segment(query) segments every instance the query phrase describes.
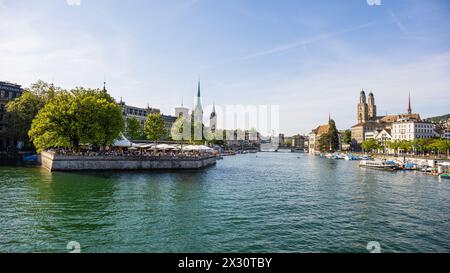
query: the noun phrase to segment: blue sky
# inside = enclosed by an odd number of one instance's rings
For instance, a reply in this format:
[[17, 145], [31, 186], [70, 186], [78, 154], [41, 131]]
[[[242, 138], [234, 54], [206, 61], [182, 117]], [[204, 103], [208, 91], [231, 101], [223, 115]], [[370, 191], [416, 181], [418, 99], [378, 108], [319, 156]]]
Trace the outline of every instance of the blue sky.
[[138, 0], [81, 0], [80, 5], [68, 5], [66, 0], [0, 0], [0, 79], [27, 85], [40, 79], [68, 88], [80, 85], [90, 87], [101, 87], [105, 76], [110, 93], [118, 99], [122, 97], [128, 104], [144, 107], [148, 104], [172, 115], [173, 108], [181, 103], [182, 96], [189, 107], [193, 104], [198, 76], [202, 78], [203, 101], [206, 106], [215, 102], [219, 105], [257, 105], [274, 104], [280, 106], [281, 130], [287, 134], [306, 133], [319, 124], [326, 122], [330, 111], [340, 129], [348, 128], [356, 122], [356, 105], [361, 88], [374, 92], [380, 114], [406, 112], [408, 92], [412, 94], [414, 110], [426, 117], [450, 113], [450, 2], [445, 0], [381, 0], [381, 5], [369, 5], [366, 0], [303, 1], [233, 0], [142, 1]]

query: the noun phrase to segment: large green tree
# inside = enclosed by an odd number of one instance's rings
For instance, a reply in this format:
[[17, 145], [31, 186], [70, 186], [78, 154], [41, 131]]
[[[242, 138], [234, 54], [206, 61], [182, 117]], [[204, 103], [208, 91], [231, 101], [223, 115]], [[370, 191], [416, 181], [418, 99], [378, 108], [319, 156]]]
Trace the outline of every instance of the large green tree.
[[82, 144], [91, 145], [95, 148], [112, 144], [113, 141], [118, 138], [124, 127], [121, 110], [115, 101], [105, 91], [80, 88], [76, 88], [70, 92], [64, 91], [60, 92], [40, 110], [33, 122], [30, 130], [28, 134], [30, 138], [39, 152], [49, 148], [58, 147], [71, 147], [78, 150]]
[[32, 123], [31, 128], [28, 135], [39, 153], [40, 152], [46, 149], [54, 147], [79, 147], [81, 141], [79, 136], [76, 131], [76, 127], [74, 123], [74, 116], [72, 107], [73, 97], [69, 92], [63, 91], [57, 95], [54, 99], [45, 105], [43, 109], [41, 109]]
[[159, 141], [160, 140], [167, 135], [167, 133], [165, 129], [165, 126], [164, 121], [161, 115], [157, 113], [153, 114], [149, 114], [147, 117], [146, 124], [145, 122], [144, 132], [147, 138], [148, 139], [154, 141]]
[[346, 130], [344, 134], [343, 141], [346, 144], [350, 145], [352, 142], [352, 134], [351, 130]]
[[132, 117], [128, 119], [126, 125], [126, 131], [125, 135], [129, 138], [133, 140], [135, 140], [139, 139], [143, 137], [143, 129], [142, 129], [140, 121], [135, 117]]
[[31, 128], [32, 122], [38, 113], [44, 106], [47, 103], [55, 97], [57, 93], [62, 91], [62, 89], [51, 84], [46, 83], [42, 81], [38, 81], [30, 86], [30, 88], [24, 90], [23, 94], [19, 97], [7, 104], [7, 113], [6, 117], [8, 126], [8, 132], [11, 136], [24, 142], [27, 147], [30, 143], [28, 136], [28, 133]]
[[319, 150], [323, 152], [334, 152], [339, 150], [339, 134], [334, 120], [330, 119], [329, 124], [329, 129], [327, 133], [321, 135], [320, 139], [319, 140]]

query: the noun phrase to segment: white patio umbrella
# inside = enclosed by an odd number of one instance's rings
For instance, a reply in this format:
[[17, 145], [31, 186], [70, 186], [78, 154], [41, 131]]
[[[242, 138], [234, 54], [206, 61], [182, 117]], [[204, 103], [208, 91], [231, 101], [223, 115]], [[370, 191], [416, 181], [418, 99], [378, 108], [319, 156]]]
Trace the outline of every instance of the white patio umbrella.
[[122, 134], [119, 139], [118, 139], [114, 141], [112, 146], [115, 147], [130, 147], [132, 146], [132, 142], [130, 141]]
[[153, 144], [145, 144], [140, 147], [144, 149], [154, 148], [156, 146]]
[[212, 152], [213, 150], [213, 149], [204, 145], [200, 145], [199, 147], [198, 145], [198, 149], [201, 151], [206, 152]]
[[160, 150], [169, 150], [176, 149], [172, 146], [167, 144], [159, 144], [161, 145], [157, 145], [156, 148]]
[[197, 150], [196, 146], [190, 145], [186, 145], [188, 146], [185, 146], [181, 149], [184, 151], [192, 151]]

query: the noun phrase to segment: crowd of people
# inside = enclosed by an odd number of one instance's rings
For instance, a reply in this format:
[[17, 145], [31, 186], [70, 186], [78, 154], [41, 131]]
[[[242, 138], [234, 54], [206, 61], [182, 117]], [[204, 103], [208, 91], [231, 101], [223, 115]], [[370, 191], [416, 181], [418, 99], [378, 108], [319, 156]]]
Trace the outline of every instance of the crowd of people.
[[132, 157], [150, 159], [171, 159], [194, 158], [198, 158], [207, 157], [213, 155], [217, 155], [216, 152], [192, 151], [174, 150], [165, 150], [143, 149], [112, 148], [99, 151], [95, 151], [87, 149], [82, 149], [78, 151], [71, 149], [61, 148], [56, 149], [49, 149], [48, 152], [59, 155], [70, 156], [105, 157]]

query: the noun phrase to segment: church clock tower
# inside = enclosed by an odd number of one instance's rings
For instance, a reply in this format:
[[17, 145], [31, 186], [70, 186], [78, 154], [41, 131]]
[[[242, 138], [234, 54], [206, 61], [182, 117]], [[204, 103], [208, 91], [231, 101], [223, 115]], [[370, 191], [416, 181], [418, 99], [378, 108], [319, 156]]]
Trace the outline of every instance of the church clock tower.
[[358, 114], [357, 112], [358, 118], [358, 123], [364, 123], [369, 120], [368, 106], [366, 98], [366, 95], [364, 90], [362, 90], [360, 94], [360, 101], [358, 105]]
[[368, 106], [368, 116], [369, 120], [376, 120], [377, 114], [377, 110], [375, 102], [374, 94], [371, 91], [369, 95]]

